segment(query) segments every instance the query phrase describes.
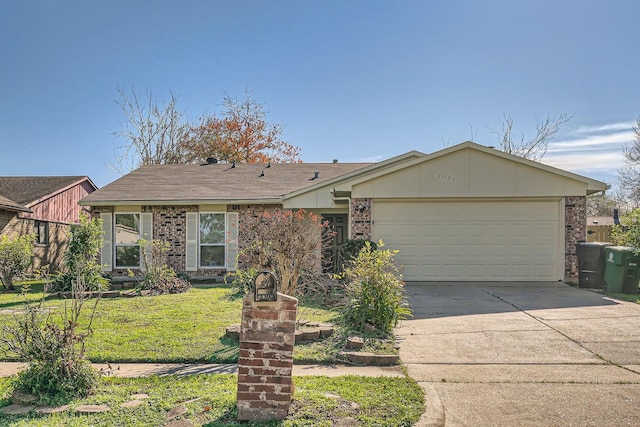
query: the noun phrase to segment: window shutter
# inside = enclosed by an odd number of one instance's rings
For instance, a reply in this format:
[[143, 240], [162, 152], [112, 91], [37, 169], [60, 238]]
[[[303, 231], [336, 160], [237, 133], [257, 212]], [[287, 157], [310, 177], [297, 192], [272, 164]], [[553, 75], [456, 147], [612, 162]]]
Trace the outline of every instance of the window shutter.
[[[149, 242], [144, 255], [149, 259], [151, 255], [152, 249], [150, 244], [153, 238], [152, 224], [153, 220], [152, 213], [141, 213], [141, 222], [140, 226], [141, 232], [141, 238]], [[141, 259], [140, 268], [143, 271], [145, 271], [145, 266], [143, 261]]]
[[238, 241], [239, 214], [236, 212], [229, 212], [226, 217], [227, 222], [226, 226], [227, 230], [226, 251], [226, 264], [227, 270], [232, 271], [236, 270], [236, 258], [239, 250]]
[[101, 268], [103, 272], [108, 272], [112, 270], [112, 260], [113, 252], [112, 248], [113, 242], [113, 226], [112, 219], [113, 217], [111, 213], [101, 213], [101, 217], [103, 221], [102, 225], [104, 234], [103, 235], [103, 240], [100, 255]]
[[186, 251], [185, 255], [186, 259], [185, 271], [197, 271], [198, 261], [198, 239], [199, 229], [198, 212], [186, 212]]

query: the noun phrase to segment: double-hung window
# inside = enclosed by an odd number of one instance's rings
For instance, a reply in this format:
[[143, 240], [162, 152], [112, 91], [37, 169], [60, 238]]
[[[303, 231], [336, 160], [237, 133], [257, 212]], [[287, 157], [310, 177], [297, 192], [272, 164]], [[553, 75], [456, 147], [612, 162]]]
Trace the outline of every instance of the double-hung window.
[[199, 266], [203, 268], [212, 267], [224, 267], [226, 259], [225, 250], [226, 222], [224, 213], [199, 213]]
[[140, 267], [140, 247], [138, 242], [141, 237], [141, 228], [140, 213], [115, 213], [114, 219], [115, 219], [114, 229], [115, 235], [114, 241], [115, 247], [115, 267], [120, 268], [135, 268]]
[[239, 216], [238, 212], [218, 212], [205, 210], [200, 212], [186, 212], [186, 237], [185, 270], [189, 272], [196, 271], [200, 269], [220, 269], [233, 270], [235, 266], [236, 256], [238, 252], [238, 222]]

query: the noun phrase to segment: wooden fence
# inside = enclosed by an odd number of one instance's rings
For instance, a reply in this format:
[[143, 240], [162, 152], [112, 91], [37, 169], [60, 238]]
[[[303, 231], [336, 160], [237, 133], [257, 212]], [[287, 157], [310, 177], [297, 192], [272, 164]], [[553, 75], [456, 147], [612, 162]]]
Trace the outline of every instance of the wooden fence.
[[611, 237], [612, 225], [587, 225], [587, 242], [611, 242]]

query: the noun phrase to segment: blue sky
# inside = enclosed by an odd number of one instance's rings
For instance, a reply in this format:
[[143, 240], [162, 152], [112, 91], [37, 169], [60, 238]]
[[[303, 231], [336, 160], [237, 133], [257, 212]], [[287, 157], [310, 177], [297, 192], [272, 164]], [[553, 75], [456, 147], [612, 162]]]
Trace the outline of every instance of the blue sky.
[[614, 182], [623, 144], [632, 141], [631, 126], [640, 114], [638, 81], [640, 62], [638, 53], [640, 4], [637, 0], [433, 1], [292, 1], [46, 0], [3, 0], [0, 4], [0, 175], [87, 175], [100, 187], [119, 177], [105, 165], [113, 159], [117, 141], [111, 133], [119, 129], [124, 116], [116, 103], [118, 86], [142, 94], [149, 89], [160, 101], [168, 98], [169, 89], [179, 96], [179, 106], [194, 121], [205, 112], [216, 112], [225, 94], [241, 98], [247, 88], [266, 106], [269, 121], [286, 125], [282, 138], [301, 148], [305, 162], [381, 160], [413, 149], [429, 153], [468, 139], [484, 145], [498, 144], [490, 129], [500, 129], [505, 114], [513, 117], [516, 133], [533, 134], [536, 120], [565, 113], [575, 115], [562, 129], [543, 162], [608, 182]]

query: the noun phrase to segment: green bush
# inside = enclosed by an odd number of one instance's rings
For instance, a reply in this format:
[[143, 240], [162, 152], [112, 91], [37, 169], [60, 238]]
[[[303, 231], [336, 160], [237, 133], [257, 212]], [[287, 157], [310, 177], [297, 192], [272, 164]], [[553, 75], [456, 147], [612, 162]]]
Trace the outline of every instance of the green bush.
[[102, 219], [96, 218], [91, 218], [87, 215], [82, 215], [79, 224], [71, 224], [71, 234], [68, 247], [65, 253], [65, 258], [66, 267], [64, 271], [56, 277], [52, 284], [51, 291], [68, 291], [72, 290], [73, 282], [81, 275], [88, 291], [104, 290], [108, 288], [109, 282], [101, 273], [101, 265], [96, 261], [102, 244], [103, 231], [102, 226]]
[[356, 258], [360, 251], [368, 244], [370, 249], [376, 250], [378, 245], [374, 242], [368, 240], [356, 239], [347, 239], [342, 245], [340, 249], [341, 254], [344, 262], [348, 262]]
[[24, 315], [16, 315], [14, 322], [8, 322], [3, 326], [0, 341], [0, 346], [7, 354], [11, 354], [28, 363], [28, 368], [20, 373], [16, 380], [15, 386], [22, 391], [36, 395], [43, 402], [58, 402], [81, 396], [85, 396], [94, 391], [98, 382], [99, 374], [85, 358], [84, 342], [91, 330], [91, 324], [98, 300], [96, 299], [87, 324], [81, 329], [79, 320], [84, 302], [85, 289], [82, 274], [73, 282], [71, 299], [65, 302], [64, 310], [56, 315], [52, 314], [44, 305], [44, 296], [37, 305], [27, 300]]
[[15, 277], [23, 273], [30, 265], [32, 260], [34, 243], [34, 239], [33, 235], [18, 236], [10, 239], [7, 235], [0, 236], [0, 280], [6, 290], [15, 290], [13, 282]]
[[[174, 269], [168, 266], [167, 261], [168, 252], [170, 251], [170, 243], [166, 241], [155, 239], [148, 241], [144, 239], [140, 239], [138, 243], [141, 249], [144, 266], [144, 276], [140, 283], [141, 288], [150, 291], [154, 294], [172, 294], [186, 292], [192, 287], [191, 283], [184, 277], [178, 277]], [[130, 270], [130, 275], [133, 274]]]
[[640, 209], [636, 209], [620, 217], [621, 225], [614, 225], [612, 231], [611, 236], [613, 243], [617, 245], [633, 247], [640, 252]]
[[411, 316], [411, 309], [407, 306], [404, 291], [404, 283], [400, 272], [400, 268], [393, 258], [399, 252], [395, 250], [381, 250], [384, 244], [381, 240], [377, 245], [378, 249], [374, 249], [369, 242], [365, 242], [363, 247], [355, 258], [347, 263], [342, 277], [346, 280], [345, 291], [349, 301], [341, 310], [342, 319], [347, 326], [362, 332], [370, 325], [383, 332], [388, 333], [396, 326], [399, 321]]

